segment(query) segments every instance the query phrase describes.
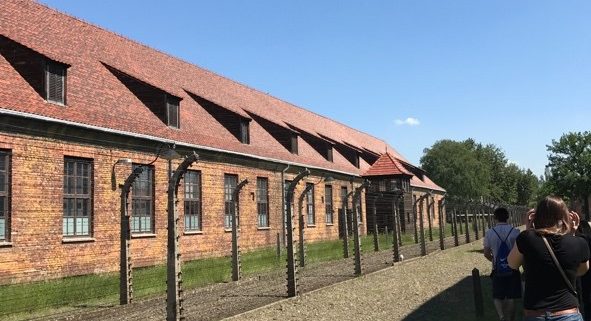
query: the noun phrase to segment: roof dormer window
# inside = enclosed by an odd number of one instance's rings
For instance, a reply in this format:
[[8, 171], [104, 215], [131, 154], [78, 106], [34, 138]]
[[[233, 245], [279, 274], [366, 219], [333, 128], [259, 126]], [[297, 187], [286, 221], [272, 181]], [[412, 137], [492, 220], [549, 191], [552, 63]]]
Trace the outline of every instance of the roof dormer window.
[[180, 115], [179, 111], [181, 98], [163, 89], [139, 79], [105, 63], [101, 62], [128, 90], [164, 124], [173, 128], [180, 128]]
[[169, 95], [167, 95], [167, 99], [166, 103], [167, 107], [167, 118], [168, 126], [171, 127], [179, 129], [180, 125], [179, 112], [180, 100], [173, 96]]
[[326, 159], [331, 162], [333, 162], [333, 147], [332, 145], [328, 145], [327, 147], [326, 154]]
[[47, 101], [63, 105], [67, 104], [66, 103], [66, 72], [67, 68], [65, 65], [52, 61], [47, 61], [45, 65], [45, 97]]
[[294, 133], [293, 133], [290, 139], [290, 152], [293, 154], [297, 155], [298, 153], [298, 135]]
[[241, 143], [246, 144], [250, 144], [250, 137], [249, 124], [249, 120], [245, 119], [241, 119], [240, 122], [240, 139]]

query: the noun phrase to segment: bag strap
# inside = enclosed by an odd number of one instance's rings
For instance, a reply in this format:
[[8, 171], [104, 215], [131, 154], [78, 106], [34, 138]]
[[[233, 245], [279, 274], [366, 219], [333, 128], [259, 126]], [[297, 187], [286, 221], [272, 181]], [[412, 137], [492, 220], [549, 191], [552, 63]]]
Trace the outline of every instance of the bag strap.
[[560, 273], [563, 279], [571, 292], [578, 298], [578, 294], [571, 282], [567, 277], [565, 273], [557, 259], [554, 253], [545, 236], [542, 236], [543, 242], [544, 240], [545, 245], [549, 252], [555, 265]]
[[495, 229], [496, 228], [492, 228], [492, 229], [495, 233], [501, 242], [506, 243], [507, 240], [511, 234], [514, 228], [512, 226], [511, 228], [506, 236], [504, 240], [502, 239], [500, 235]]
[[511, 228], [507, 234], [505, 238], [504, 242], [506, 242], [511, 234], [514, 228], [512, 226]]

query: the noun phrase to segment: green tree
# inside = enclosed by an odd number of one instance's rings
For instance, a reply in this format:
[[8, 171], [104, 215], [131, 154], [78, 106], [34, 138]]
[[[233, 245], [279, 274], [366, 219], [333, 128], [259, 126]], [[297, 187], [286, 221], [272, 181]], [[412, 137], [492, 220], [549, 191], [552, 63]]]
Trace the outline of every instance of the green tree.
[[528, 169], [524, 171], [522, 170], [516, 186], [517, 194], [517, 204], [524, 205], [533, 206], [532, 202], [534, 201], [537, 195], [540, 184], [540, 182], [536, 176], [531, 170]]
[[589, 220], [589, 203], [588, 198], [591, 193], [591, 132], [573, 132], [564, 134], [557, 140], [552, 140], [552, 144], [547, 146], [547, 150], [550, 151], [548, 168], [550, 173], [548, 181], [558, 194], [583, 201], [583, 212], [586, 220]]
[[423, 169], [427, 171], [432, 179], [447, 190], [449, 194], [463, 197], [476, 198], [487, 194], [488, 173], [486, 168], [477, 158], [469, 142], [458, 142], [451, 140], [442, 140], [436, 142], [432, 147], [424, 150], [424, 154], [420, 161]]
[[[483, 145], [481, 144], [474, 145], [474, 150], [480, 162], [486, 167], [489, 174], [487, 185], [488, 195], [484, 195], [487, 197], [508, 202], [512, 198], [513, 192], [506, 191], [507, 185], [506, 181], [507, 177], [505, 172], [507, 165], [507, 161], [504, 152], [498, 147], [492, 144]], [[512, 197], [507, 198], [508, 194]], [[511, 190], [513, 186], [509, 186]]]
[[529, 170], [520, 169], [517, 165], [508, 163], [507, 159], [502, 149], [492, 144], [483, 145], [470, 138], [464, 141], [442, 140], [437, 142], [430, 148], [425, 149], [421, 160], [421, 165], [429, 174], [432, 179], [447, 190], [449, 194], [462, 197], [475, 198], [484, 197], [512, 204], [528, 205], [535, 197], [538, 189], [538, 181], [536, 176]]
[[495, 187], [499, 189], [501, 195], [500, 199], [507, 203], [512, 204], [517, 204], [518, 198], [518, 194], [517, 185], [522, 175], [522, 172], [517, 165], [511, 163], [502, 169], [501, 170], [502, 179], [498, 182]]

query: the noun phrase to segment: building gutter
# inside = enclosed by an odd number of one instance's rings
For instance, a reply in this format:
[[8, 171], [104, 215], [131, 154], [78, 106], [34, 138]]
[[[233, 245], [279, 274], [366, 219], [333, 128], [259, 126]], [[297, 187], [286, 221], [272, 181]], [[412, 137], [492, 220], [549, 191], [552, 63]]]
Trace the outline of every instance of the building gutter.
[[40, 115], [17, 111], [12, 110], [0, 107], [0, 115], [7, 115], [61, 124], [93, 130], [114, 134], [156, 141], [191, 148], [222, 153], [251, 158], [278, 164], [331, 172], [348, 176], [357, 177], [361, 177], [361, 175], [359, 174], [313, 166], [295, 162], [288, 161], [245, 153], [226, 150], [209, 146], [193, 144], [172, 140], [150, 135], [136, 133], [114, 129], [64, 120], [54, 118]]

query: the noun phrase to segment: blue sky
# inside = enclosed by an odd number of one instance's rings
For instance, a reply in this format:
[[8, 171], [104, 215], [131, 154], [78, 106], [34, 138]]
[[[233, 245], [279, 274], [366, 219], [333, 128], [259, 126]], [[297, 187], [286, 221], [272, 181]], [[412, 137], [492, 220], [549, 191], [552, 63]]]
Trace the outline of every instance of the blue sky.
[[199, 1], [111, 0], [91, 1], [41, 0], [45, 4], [275, 96], [386, 140], [414, 163], [418, 163], [424, 149], [438, 140], [447, 138], [461, 140], [471, 137], [480, 142], [493, 143], [502, 148], [510, 161], [541, 174], [547, 161], [546, 145], [566, 132], [590, 130], [591, 117], [591, 1], [527, 1], [441, 0], [373, 1]]

